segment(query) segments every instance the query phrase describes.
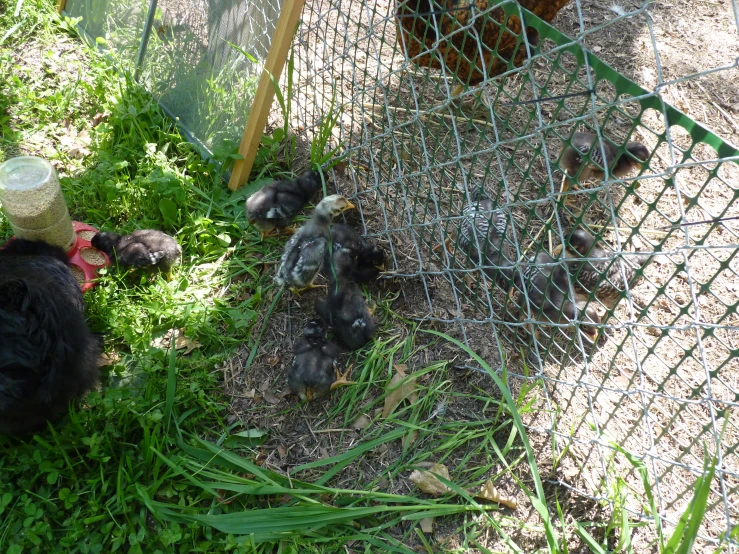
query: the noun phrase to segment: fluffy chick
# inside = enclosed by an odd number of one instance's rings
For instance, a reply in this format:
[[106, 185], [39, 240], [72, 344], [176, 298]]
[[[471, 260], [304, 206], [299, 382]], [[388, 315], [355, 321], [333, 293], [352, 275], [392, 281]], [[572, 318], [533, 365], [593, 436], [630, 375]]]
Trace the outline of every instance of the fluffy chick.
[[246, 202], [246, 211], [249, 222], [261, 232], [262, 238], [282, 232], [292, 233], [294, 231], [288, 227], [292, 220], [322, 187], [321, 173], [317, 171], [309, 171], [294, 180], [283, 180], [272, 182], [250, 196]]
[[566, 175], [563, 191], [569, 190], [575, 180], [580, 183], [591, 181], [602, 181], [606, 178], [604, 168], [608, 167], [611, 176], [621, 179], [629, 175], [632, 170], [638, 170], [648, 160], [650, 153], [646, 146], [637, 142], [627, 142], [625, 152], [619, 156], [617, 146], [609, 140], [604, 138], [602, 145], [595, 134], [588, 132], [575, 132], [570, 139], [571, 145], [565, 145], [561, 153], [559, 165]]
[[176, 240], [167, 234], [157, 230], [138, 230], [124, 236], [111, 232], [98, 232], [91, 240], [92, 246], [106, 253], [112, 259], [116, 259], [119, 266], [142, 267], [152, 268], [169, 273], [174, 266], [180, 263], [182, 255], [182, 249]]
[[323, 323], [317, 319], [308, 323], [303, 331], [303, 336], [294, 344], [294, 355], [292, 363], [288, 371], [288, 384], [291, 389], [299, 394], [301, 399], [311, 401], [323, 397], [331, 389], [343, 384], [351, 384], [346, 378], [346, 374], [341, 374], [337, 368], [337, 361], [339, 354], [338, 346], [326, 339], [326, 330]]
[[[621, 256], [596, 245], [596, 239], [589, 233], [582, 229], [577, 229], [571, 233], [566, 242], [566, 251], [568, 268], [573, 280], [575, 291], [588, 298], [592, 292], [608, 309], [612, 309], [628, 288], [636, 284], [643, 277], [637, 274], [637, 270], [645, 265], [652, 258], [650, 253], [642, 253], [626, 256]], [[562, 245], [558, 245], [553, 252], [558, 257], [562, 250]], [[623, 259], [623, 273], [618, 258]]]
[[286, 244], [275, 280], [278, 285], [290, 287], [295, 292], [302, 290], [313, 288], [313, 283], [324, 261], [330, 231], [329, 229], [332, 219], [348, 209], [353, 209], [354, 205], [341, 195], [332, 195], [323, 199], [316, 207], [310, 220], [294, 234]]
[[[471, 203], [466, 206], [462, 213], [463, 217], [458, 235], [458, 244], [469, 265], [473, 267], [483, 266], [486, 273], [493, 281], [506, 290], [510, 287], [513, 274], [511, 264], [510, 245], [506, 238], [507, 224], [505, 214], [502, 210], [493, 210], [492, 200], [488, 197], [483, 188], [479, 187], [471, 196]], [[446, 239], [449, 246], [450, 239]]]
[[330, 326], [339, 341], [350, 350], [356, 350], [362, 347], [374, 337], [376, 330], [375, 322], [359, 287], [357, 283], [349, 279], [357, 260], [348, 249], [339, 249], [334, 254], [334, 261], [336, 273], [336, 279], [332, 281], [329, 287], [328, 298], [324, 300], [317, 300], [315, 306], [317, 312]]
[[60, 416], [67, 410], [69, 402], [92, 388], [97, 383], [99, 350], [97, 342], [87, 326], [84, 316], [84, 301], [78, 284], [67, 264], [66, 254], [63, 249], [43, 243], [15, 239], [0, 251], [0, 434], [20, 435], [41, 429], [47, 420], [52, 420]]
[[[539, 252], [536, 256], [529, 260], [522, 270], [516, 271], [514, 277], [514, 282], [519, 291], [520, 313], [521, 318], [525, 315], [525, 304], [524, 287], [531, 311], [536, 318], [540, 314], [553, 323], [566, 323], [578, 319], [577, 315], [584, 321], [596, 324], [602, 323], [596, 310], [591, 306], [577, 300], [573, 303], [569, 295], [569, 275], [566, 269], [559, 264], [546, 252]], [[597, 337], [597, 327], [588, 324], [581, 329], [591, 340], [595, 341]], [[533, 335], [538, 338], [538, 328]], [[576, 313], [576, 308], [580, 310], [580, 315]]]
[[[337, 252], [343, 249], [349, 250], [355, 257], [356, 263], [351, 266], [348, 277], [352, 280], [359, 283], [366, 283], [374, 280], [385, 268], [386, 254], [377, 244], [363, 237], [351, 226], [344, 224], [332, 224], [331, 229], [331, 252]], [[333, 273], [329, 253], [327, 248], [325, 260], [325, 272], [330, 275]]]

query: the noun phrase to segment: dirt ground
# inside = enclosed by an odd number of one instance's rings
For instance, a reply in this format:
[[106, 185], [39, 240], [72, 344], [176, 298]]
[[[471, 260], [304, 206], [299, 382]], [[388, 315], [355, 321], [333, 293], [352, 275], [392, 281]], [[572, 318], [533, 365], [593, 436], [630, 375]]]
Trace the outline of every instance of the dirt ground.
[[[597, 122], [614, 141], [639, 140], [655, 153], [631, 187], [615, 185], [575, 194], [575, 204], [584, 211], [583, 224], [615, 251], [654, 250], [659, 252], [604, 325], [597, 346], [578, 335], [542, 324], [541, 328], [553, 338], [536, 343], [507, 312], [505, 296], [478, 270], [438, 246], [458, 223], [466, 191], [482, 182], [512, 223], [511, 239], [521, 256], [559, 244], [563, 234], [575, 226], [575, 219], [555, 204], [562, 176], [555, 164], [563, 141], [579, 121], [594, 125], [586, 96], [566, 100], [560, 109], [555, 102], [505, 108], [500, 102], [533, 97], [530, 81], [518, 75], [492, 81], [484, 90], [492, 101], [503, 90], [493, 118], [469, 90], [461, 101], [448, 98], [454, 81], [445, 82], [440, 72], [410, 66], [397, 46], [392, 1], [379, 0], [370, 6], [359, 2], [318, 2], [305, 12], [296, 44], [296, 103], [292, 123], [303, 139], [310, 138], [335, 96], [344, 109], [336, 137], [347, 142], [351, 154], [346, 165], [334, 172], [334, 188], [361, 200], [354, 222], [381, 243], [391, 255], [394, 269], [370, 293], [400, 316], [436, 326], [463, 340], [495, 369], [505, 360], [512, 375], [524, 373], [520, 349], [537, 350], [541, 361], [530, 370], [544, 380], [540, 409], [526, 418], [545, 466], [566, 449], [550, 478], [586, 497], [603, 498], [617, 475], [626, 478], [632, 490], [629, 506], [636, 516], [642, 513], [643, 488], [629, 463], [607, 446], [611, 440], [645, 459], [664, 520], [674, 523], [689, 502], [692, 484], [703, 463], [703, 443], [712, 454], [726, 413], [737, 405], [739, 385], [736, 246], [739, 222], [691, 227], [688, 232], [662, 229], [681, 217], [694, 221], [739, 214], [739, 170], [734, 162], [701, 163], [718, 157], [706, 143], [693, 145], [687, 130], [672, 125], [668, 141], [662, 114], [622, 97], [619, 112], [598, 111]], [[739, 75], [735, 65], [739, 42], [732, 2], [651, 2], [647, 11], [637, 1], [614, 4], [584, 0], [566, 5], [552, 24], [568, 37], [582, 36], [582, 44], [620, 73], [651, 92], [657, 86], [663, 99], [731, 144], [739, 144]], [[312, 312], [312, 297], [282, 301], [268, 323], [263, 348], [246, 376], [234, 368], [228, 388], [236, 397], [233, 416], [264, 424], [252, 397], [266, 380], [277, 384], [272, 394], [285, 394], [284, 377], [293, 341]], [[708, 540], [718, 540], [736, 516], [739, 502], [739, 461], [735, 452], [739, 431], [730, 421], [721, 444], [721, 459], [703, 531]], [[549, 79], [549, 94], [586, 90], [587, 74], [544, 40], [541, 57], [528, 66], [536, 83]], [[304, 422], [291, 420], [280, 441], [298, 441], [317, 429]], [[432, 353], [462, 368], [475, 365], [457, 351]], [[654, 538], [653, 526], [633, 531], [641, 552]], [[600, 81], [596, 88], [604, 105], [616, 101], [609, 84]], [[300, 456], [300, 464], [325, 454], [320, 448]], [[347, 445], [331, 444], [327, 450], [334, 455]], [[569, 71], [576, 71], [581, 82], [573, 84]], [[538, 231], [551, 220], [551, 233]], [[558, 440], [557, 452], [552, 452], [552, 435]]]

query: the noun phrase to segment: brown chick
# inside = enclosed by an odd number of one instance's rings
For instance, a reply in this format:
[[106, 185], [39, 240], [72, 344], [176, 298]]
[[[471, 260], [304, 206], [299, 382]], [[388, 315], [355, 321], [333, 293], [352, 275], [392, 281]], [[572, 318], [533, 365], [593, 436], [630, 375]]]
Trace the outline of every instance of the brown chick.
[[[399, 0], [396, 15], [398, 19], [398, 40], [410, 59], [418, 66], [439, 69], [444, 65], [461, 83], [453, 92], [453, 96], [460, 94], [466, 86], [475, 86], [487, 78], [501, 74], [508, 70], [510, 60], [517, 67], [521, 66], [527, 57], [526, 46], [517, 39], [522, 33], [521, 20], [516, 16], [509, 17], [501, 37], [505, 13], [502, 8], [490, 9], [490, 0], [474, 0], [475, 10], [465, 6], [470, 0]], [[519, 4], [549, 23], [570, 0], [518, 0]], [[539, 34], [529, 27], [526, 32], [529, 43], [536, 45], [539, 41]], [[484, 56], [480, 60], [480, 49]], [[437, 28], [442, 36], [437, 36]]]
[[627, 177], [631, 171], [640, 169], [643, 163], [648, 160], [650, 153], [646, 146], [637, 142], [628, 142], [625, 147], [626, 151], [619, 156], [619, 148], [612, 142], [605, 138], [602, 142], [603, 147], [595, 134], [588, 132], [575, 132], [571, 138], [571, 145], [565, 145], [561, 153], [559, 164], [566, 176], [562, 191], [568, 191], [574, 182], [583, 183], [590, 181], [602, 181], [606, 178], [604, 168], [608, 166], [610, 175], [620, 179]]

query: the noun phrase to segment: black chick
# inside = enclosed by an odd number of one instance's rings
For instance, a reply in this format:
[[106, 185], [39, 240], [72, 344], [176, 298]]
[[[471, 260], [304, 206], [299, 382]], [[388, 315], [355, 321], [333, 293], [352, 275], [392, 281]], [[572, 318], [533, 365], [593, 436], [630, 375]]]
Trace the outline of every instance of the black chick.
[[144, 267], [153, 268], [169, 274], [174, 266], [180, 263], [182, 255], [182, 249], [176, 240], [167, 234], [157, 230], [138, 230], [124, 236], [111, 232], [98, 232], [91, 240], [92, 246], [106, 253], [112, 260], [116, 259], [119, 266]]
[[376, 328], [373, 318], [373, 311], [369, 309], [358, 284], [349, 278], [356, 263], [356, 259], [348, 249], [339, 249], [334, 254], [333, 258], [336, 274], [336, 279], [330, 278], [328, 298], [324, 300], [317, 300], [315, 305], [317, 313], [328, 323], [339, 341], [350, 350], [357, 350], [369, 342], [375, 336]]
[[97, 342], [87, 326], [84, 316], [84, 302], [80, 288], [67, 263], [67, 258], [63, 249], [43, 243], [14, 239], [0, 251], [0, 434], [21, 435], [43, 428], [47, 420], [52, 420], [60, 416], [67, 410], [69, 402], [94, 387], [98, 378], [98, 359], [100, 353]]
[[618, 156], [619, 148], [612, 142], [606, 138], [601, 142], [595, 134], [588, 132], [575, 132], [571, 138], [571, 146], [565, 145], [561, 153], [559, 164], [566, 176], [562, 191], [567, 191], [573, 185], [573, 181], [580, 183], [591, 181], [602, 181], [606, 178], [604, 168], [608, 167], [610, 176], [621, 179], [627, 177], [632, 170], [638, 170], [649, 159], [650, 153], [646, 146], [637, 142], [628, 142], [625, 147], [626, 152]]
[[[620, 256], [616, 253], [604, 249], [596, 245], [596, 239], [589, 233], [582, 229], [577, 229], [571, 233], [566, 242], [567, 246], [566, 252], [569, 271], [574, 280], [575, 291], [589, 298], [591, 293], [609, 309], [613, 308], [620, 298], [624, 296], [627, 288], [636, 284], [642, 277], [638, 272], [651, 258], [651, 254], [642, 253], [626, 256]], [[554, 251], [555, 257], [561, 253], [562, 246], [558, 245]], [[618, 261], [619, 258], [623, 259], [623, 274], [621, 265]]]
[[303, 331], [303, 337], [297, 340], [294, 346], [294, 355], [292, 363], [288, 371], [288, 385], [293, 391], [297, 392], [302, 400], [312, 401], [322, 397], [332, 389], [338, 386], [352, 383], [346, 379], [348, 372], [341, 374], [337, 368], [337, 360], [339, 356], [339, 348], [330, 341], [326, 340], [326, 330], [322, 322], [318, 320], [313, 320], [308, 323]]
[[[516, 271], [514, 275], [514, 283], [519, 292], [520, 319], [526, 314], [526, 295], [532, 314], [535, 318], [541, 314], [548, 320], [556, 324], [565, 323], [578, 319], [577, 315], [583, 320], [593, 324], [601, 323], [598, 313], [592, 306], [588, 306], [577, 297], [573, 304], [569, 294], [569, 274], [565, 268], [545, 252], [539, 252], [536, 256], [528, 261], [523, 268]], [[590, 325], [585, 325], [582, 330], [594, 342], [597, 338], [597, 327]], [[538, 328], [534, 333], [536, 339], [538, 336]], [[581, 313], [576, 315], [576, 307]]]
[[316, 193], [322, 189], [322, 182], [321, 173], [317, 171], [309, 171], [294, 180], [283, 180], [272, 182], [250, 196], [246, 202], [246, 211], [249, 222], [260, 230], [262, 238], [283, 232], [292, 234], [295, 230], [287, 228], [292, 220], [305, 206]]
[[[485, 272], [493, 281], [506, 290], [510, 288], [513, 275], [509, 241], [506, 241], [507, 224], [505, 214], [502, 210], [493, 210], [492, 200], [485, 193], [484, 188], [480, 187], [471, 196], [471, 203], [465, 207], [462, 213], [463, 217], [458, 235], [458, 244], [469, 265], [473, 267], [483, 266]], [[452, 240], [447, 239], [447, 249]]]
[[[377, 244], [359, 235], [357, 231], [349, 225], [337, 223], [331, 226], [331, 252], [337, 252], [342, 249], [350, 251], [357, 261], [348, 270], [350, 279], [358, 283], [365, 283], [375, 280], [385, 268], [386, 254]], [[331, 258], [327, 249], [324, 262], [325, 272], [330, 275], [332, 271]]]

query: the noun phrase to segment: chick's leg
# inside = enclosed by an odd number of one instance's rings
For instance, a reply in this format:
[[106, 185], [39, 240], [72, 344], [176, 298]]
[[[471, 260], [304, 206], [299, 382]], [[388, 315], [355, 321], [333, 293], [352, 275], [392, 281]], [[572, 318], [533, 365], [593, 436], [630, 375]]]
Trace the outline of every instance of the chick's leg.
[[350, 374], [353, 368], [352, 364], [343, 374], [336, 368], [336, 380], [332, 384], [330, 388], [332, 390], [340, 386], [346, 386], [356, 384], [356, 382], [347, 380], [347, 378]]

